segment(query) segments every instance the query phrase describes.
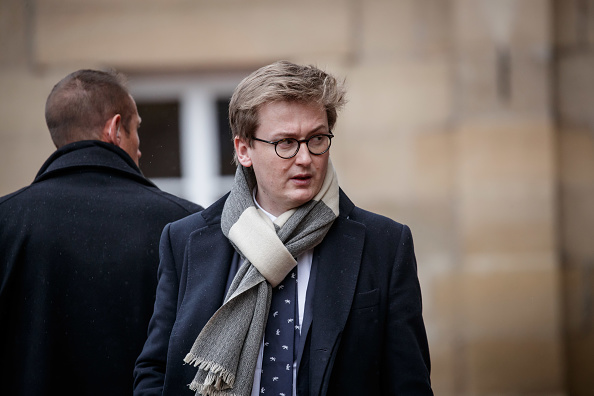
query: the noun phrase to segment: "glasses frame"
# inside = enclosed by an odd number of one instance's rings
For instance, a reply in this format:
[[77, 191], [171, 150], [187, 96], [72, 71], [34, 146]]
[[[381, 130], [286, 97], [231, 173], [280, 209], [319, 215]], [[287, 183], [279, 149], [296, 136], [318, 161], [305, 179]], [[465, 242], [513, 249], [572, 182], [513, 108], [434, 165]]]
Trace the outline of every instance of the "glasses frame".
[[[305, 143], [308, 150], [312, 155], [322, 155], [326, 153], [330, 149], [332, 140], [334, 136], [330, 130], [328, 134], [316, 134], [307, 139], [303, 139], [299, 140], [294, 138], [283, 138], [276, 141], [269, 141], [261, 139], [254, 137], [250, 138], [253, 140], [271, 144], [275, 146], [275, 152], [277, 156], [283, 159], [290, 159], [296, 156], [300, 149], [302, 143]], [[297, 141], [298, 145], [296, 151], [292, 155], [288, 157], [284, 157], [279, 154], [277, 150], [277, 145], [281, 142], [288, 139]], [[325, 136], [329, 138], [329, 144], [327, 148], [323, 152], [319, 153], [315, 153], [310, 150], [309, 145], [309, 141], [314, 138], [319, 136]]]

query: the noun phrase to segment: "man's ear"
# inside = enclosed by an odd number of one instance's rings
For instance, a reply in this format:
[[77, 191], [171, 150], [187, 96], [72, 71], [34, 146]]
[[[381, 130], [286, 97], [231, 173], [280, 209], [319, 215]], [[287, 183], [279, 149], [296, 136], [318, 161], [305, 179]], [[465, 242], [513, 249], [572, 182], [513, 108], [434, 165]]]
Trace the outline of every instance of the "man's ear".
[[251, 158], [249, 154], [249, 145], [246, 140], [238, 137], [234, 137], [234, 143], [236, 154], [237, 154], [238, 162], [246, 168], [252, 166], [252, 162]]
[[117, 114], [106, 121], [102, 133], [102, 141], [113, 144], [119, 147], [121, 140], [121, 114]]

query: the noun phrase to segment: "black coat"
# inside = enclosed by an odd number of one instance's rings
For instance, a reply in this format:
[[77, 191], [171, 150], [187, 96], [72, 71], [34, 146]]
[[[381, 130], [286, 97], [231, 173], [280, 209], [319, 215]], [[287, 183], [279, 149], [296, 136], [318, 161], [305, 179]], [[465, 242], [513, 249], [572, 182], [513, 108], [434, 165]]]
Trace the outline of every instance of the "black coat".
[[132, 393], [132, 374], [135, 360], [142, 348], [153, 309], [157, 279], [159, 237], [165, 225], [203, 209], [197, 205], [164, 192], [143, 176], [130, 157], [117, 146], [97, 141], [85, 141], [71, 144], [56, 151], [46, 162], [31, 185], [0, 199], [0, 393], [6, 395], [128, 395]]
[[[428, 396], [433, 395], [430, 382], [430, 357], [422, 313], [421, 295], [411, 232], [408, 227], [381, 216], [357, 208], [341, 190], [339, 215], [322, 242], [314, 249], [313, 262], [317, 266], [313, 297], [306, 302], [306, 319], [311, 309], [311, 324], [304, 318], [303, 331], [307, 330], [299, 365], [297, 379], [297, 395], [365, 396], [370, 395]], [[223, 302], [235, 250], [221, 231], [221, 215], [225, 197], [203, 211], [168, 225], [161, 238], [159, 280], [154, 314], [149, 326], [149, 335], [135, 368], [135, 396], [172, 396], [193, 395], [188, 386], [197, 370], [193, 365], [184, 364], [183, 360], [204, 325]]]

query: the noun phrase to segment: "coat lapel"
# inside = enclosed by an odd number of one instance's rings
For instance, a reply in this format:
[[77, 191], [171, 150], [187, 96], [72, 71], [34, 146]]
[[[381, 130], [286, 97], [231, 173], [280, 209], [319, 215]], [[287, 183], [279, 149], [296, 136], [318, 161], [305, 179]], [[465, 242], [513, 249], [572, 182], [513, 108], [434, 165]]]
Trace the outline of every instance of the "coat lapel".
[[201, 304], [200, 311], [207, 313], [203, 325], [222, 304], [225, 296], [227, 279], [233, 259], [234, 249], [222, 232], [220, 224], [220, 216], [226, 195], [210, 207], [200, 213], [206, 223], [191, 233], [189, 237], [185, 260], [187, 260], [188, 265], [184, 267], [187, 271], [188, 284], [195, 285], [194, 290], [188, 290], [187, 293], [199, 293]]
[[[188, 290], [188, 292], [195, 293], [199, 293], [203, 298], [200, 299], [203, 305], [199, 308], [203, 312], [207, 312], [211, 315], [222, 305], [225, 295], [227, 279], [233, 258], [234, 249], [229, 243], [220, 230], [220, 226], [211, 225], [197, 230], [191, 234], [187, 250], [188, 258], [187, 275], [189, 284], [201, 284], [196, 290]], [[207, 290], [215, 293], [206, 295], [205, 290]]]
[[309, 366], [309, 387], [311, 395], [325, 394], [328, 384], [333, 363], [340, 341], [340, 337], [347, 321], [354, 296], [361, 260], [365, 235], [365, 225], [351, 220], [344, 213], [349, 213], [353, 206], [345, 195], [341, 193], [341, 215], [335, 221], [332, 227], [319, 248], [318, 264], [313, 305], [313, 318], [311, 328], [311, 338]]

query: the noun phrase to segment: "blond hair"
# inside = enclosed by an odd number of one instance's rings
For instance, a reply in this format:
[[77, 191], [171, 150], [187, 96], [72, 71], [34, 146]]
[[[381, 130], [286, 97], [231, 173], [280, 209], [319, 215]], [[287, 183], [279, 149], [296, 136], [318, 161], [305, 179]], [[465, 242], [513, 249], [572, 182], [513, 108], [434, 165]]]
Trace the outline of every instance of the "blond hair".
[[[236, 88], [231, 98], [229, 106], [229, 121], [233, 139], [237, 137], [244, 139], [250, 143], [255, 132], [259, 126], [258, 111], [261, 106], [267, 103], [281, 101], [308, 103], [319, 103], [326, 110], [329, 128], [332, 129], [336, 123], [338, 110], [343, 107], [346, 102], [344, 82], [337, 81], [335, 77], [311, 65], [307, 66], [298, 65], [287, 61], [278, 61], [257, 70], [242, 80]], [[235, 160], [237, 164], [237, 157], [235, 153]]]

